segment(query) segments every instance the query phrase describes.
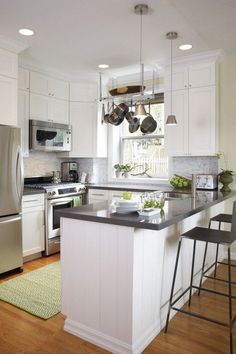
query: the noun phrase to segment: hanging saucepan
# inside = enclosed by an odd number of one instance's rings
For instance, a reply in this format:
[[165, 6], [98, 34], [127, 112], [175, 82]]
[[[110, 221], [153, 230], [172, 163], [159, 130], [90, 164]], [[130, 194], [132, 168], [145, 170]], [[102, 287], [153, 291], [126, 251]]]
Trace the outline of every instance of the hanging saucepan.
[[131, 109], [130, 111], [126, 113], [125, 117], [129, 124], [129, 132], [132, 133], [136, 132], [138, 129], [140, 125], [139, 120], [138, 118], [134, 117], [134, 112], [132, 110], [132, 99], [131, 102]]
[[150, 115], [148, 115], [142, 122], [140, 128], [141, 132], [144, 134], [149, 134], [154, 132], [157, 126], [157, 123], [154, 118]]
[[140, 121], [137, 117], [133, 117], [133, 121], [129, 123], [129, 132], [132, 133], [136, 132], [139, 128], [140, 126]]
[[116, 107], [112, 112], [109, 117], [109, 123], [114, 125], [118, 125], [122, 123], [126, 114], [128, 111], [129, 110], [128, 106], [124, 103], [120, 103], [120, 104], [116, 106]]

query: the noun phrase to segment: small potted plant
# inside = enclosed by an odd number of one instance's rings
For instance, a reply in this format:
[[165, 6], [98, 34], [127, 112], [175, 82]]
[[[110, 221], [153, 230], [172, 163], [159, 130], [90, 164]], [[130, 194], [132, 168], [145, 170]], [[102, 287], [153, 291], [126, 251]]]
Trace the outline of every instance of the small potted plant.
[[227, 162], [224, 153], [218, 152], [216, 155], [219, 160], [222, 156], [223, 157], [225, 168], [226, 169], [222, 169], [221, 167], [221, 172], [218, 174], [219, 178], [219, 180], [223, 185], [221, 189], [222, 192], [230, 192], [231, 190], [229, 186], [229, 184], [233, 182], [233, 173], [234, 171], [228, 169], [227, 166]]
[[130, 174], [130, 172], [134, 169], [134, 165], [130, 164], [126, 163], [128, 164], [123, 165], [122, 168], [123, 166], [122, 171], [123, 173], [121, 174], [123, 174], [125, 178], [129, 178]]
[[121, 177], [123, 170], [123, 165], [116, 163], [118, 164], [116, 164], [113, 166], [115, 170], [115, 174], [117, 178]]

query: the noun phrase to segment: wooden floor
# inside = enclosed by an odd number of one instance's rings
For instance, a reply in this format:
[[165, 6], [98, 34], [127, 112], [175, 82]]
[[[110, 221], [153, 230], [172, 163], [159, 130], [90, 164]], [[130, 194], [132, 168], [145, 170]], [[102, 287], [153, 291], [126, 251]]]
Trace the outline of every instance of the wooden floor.
[[[42, 320], [0, 300], [0, 354], [86, 354], [99, 353], [104, 354], [108, 352], [84, 341], [63, 331], [64, 317], [59, 314], [48, 320]], [[220, 326], [213, 324], [178, 313], [170, 323], [168, 333], [160, 333], [143, 353], [148, 354], [225, 354], [229, 353], [229, 345], [228, 330]], [[200, 297], [194, 295], [191, 308], [196, 311], [200, 309], [202, 314], [211, 316], [221, 320], [225, 320], [227, 312], [227, 304], [224, 298], [217, 296], [211, 295], [202, 292]], [[24, 265], [24, 272], [30, 271], [60, 259], [58, 255], [53, 256], [29, 262]], [[18, 275], [14, 275], [0, 278], [1, 282]], [[234, 329], [235, 352], [236, 354], [236, 329]], [[219, 270], [222, 275], [226, 274], [224, 267]], [[213, 288], [217, 286], [211, 281], [208, 281]], [[234, 273], [234, 278], [236, 281], [236, 267]], [[216, 289], [222, 289], [225, 287], [221, 285]], [[234, 288], [236, 294], [236, 285]], [[236, 305], [234, 309], [236, 312]]]

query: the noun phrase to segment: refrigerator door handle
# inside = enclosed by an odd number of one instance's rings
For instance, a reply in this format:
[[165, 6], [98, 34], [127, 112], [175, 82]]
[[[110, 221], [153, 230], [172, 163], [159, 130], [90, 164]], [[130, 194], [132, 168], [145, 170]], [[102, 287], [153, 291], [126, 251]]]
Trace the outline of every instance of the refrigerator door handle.
[[23, 182], [23, 164], [21, 150], [20, 146], [18, 146], [16, 154], [17, 154], [16, 163], [16, 188], [19, 200], [21, 201], [23, 194], [24, 183]]
[[22, 219], [21, 216], [18, 216], [14, 217], [10, 216], [8, 217], [4, 217], [0, 218], [0, 224], [11, 223], [9, 222], [17, 221]]

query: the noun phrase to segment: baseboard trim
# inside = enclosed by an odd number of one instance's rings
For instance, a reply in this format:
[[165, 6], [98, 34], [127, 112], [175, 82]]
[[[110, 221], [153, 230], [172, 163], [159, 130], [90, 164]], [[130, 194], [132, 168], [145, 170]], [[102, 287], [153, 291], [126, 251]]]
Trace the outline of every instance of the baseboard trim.
[[87, 341], [107, 350], [117, 354], [133, 354], [131, 345], [128, 345], [127, 343], [120, 341], [113, 337], [106, 335], [103, 333], [99, 331], [90, 328], [80, 323], [79, 323], [67, 318], [65, 322], [64, 329], [66, 331]]
[[84, 325], [73, 320], [67, 318], [65, 321], [64, 330], [72, 334], [85, 340], [111, 352], [117, 354], [139, 354], [143, 352], [143, 351], [151, 342], [158, 334], [161, 330], [159, 322], [154, 325], [150, 328], [146, 332], [137, 342], [132, 345], [119, 340], [113, 337], [107, 335], [99, 331], [90, 328]]

